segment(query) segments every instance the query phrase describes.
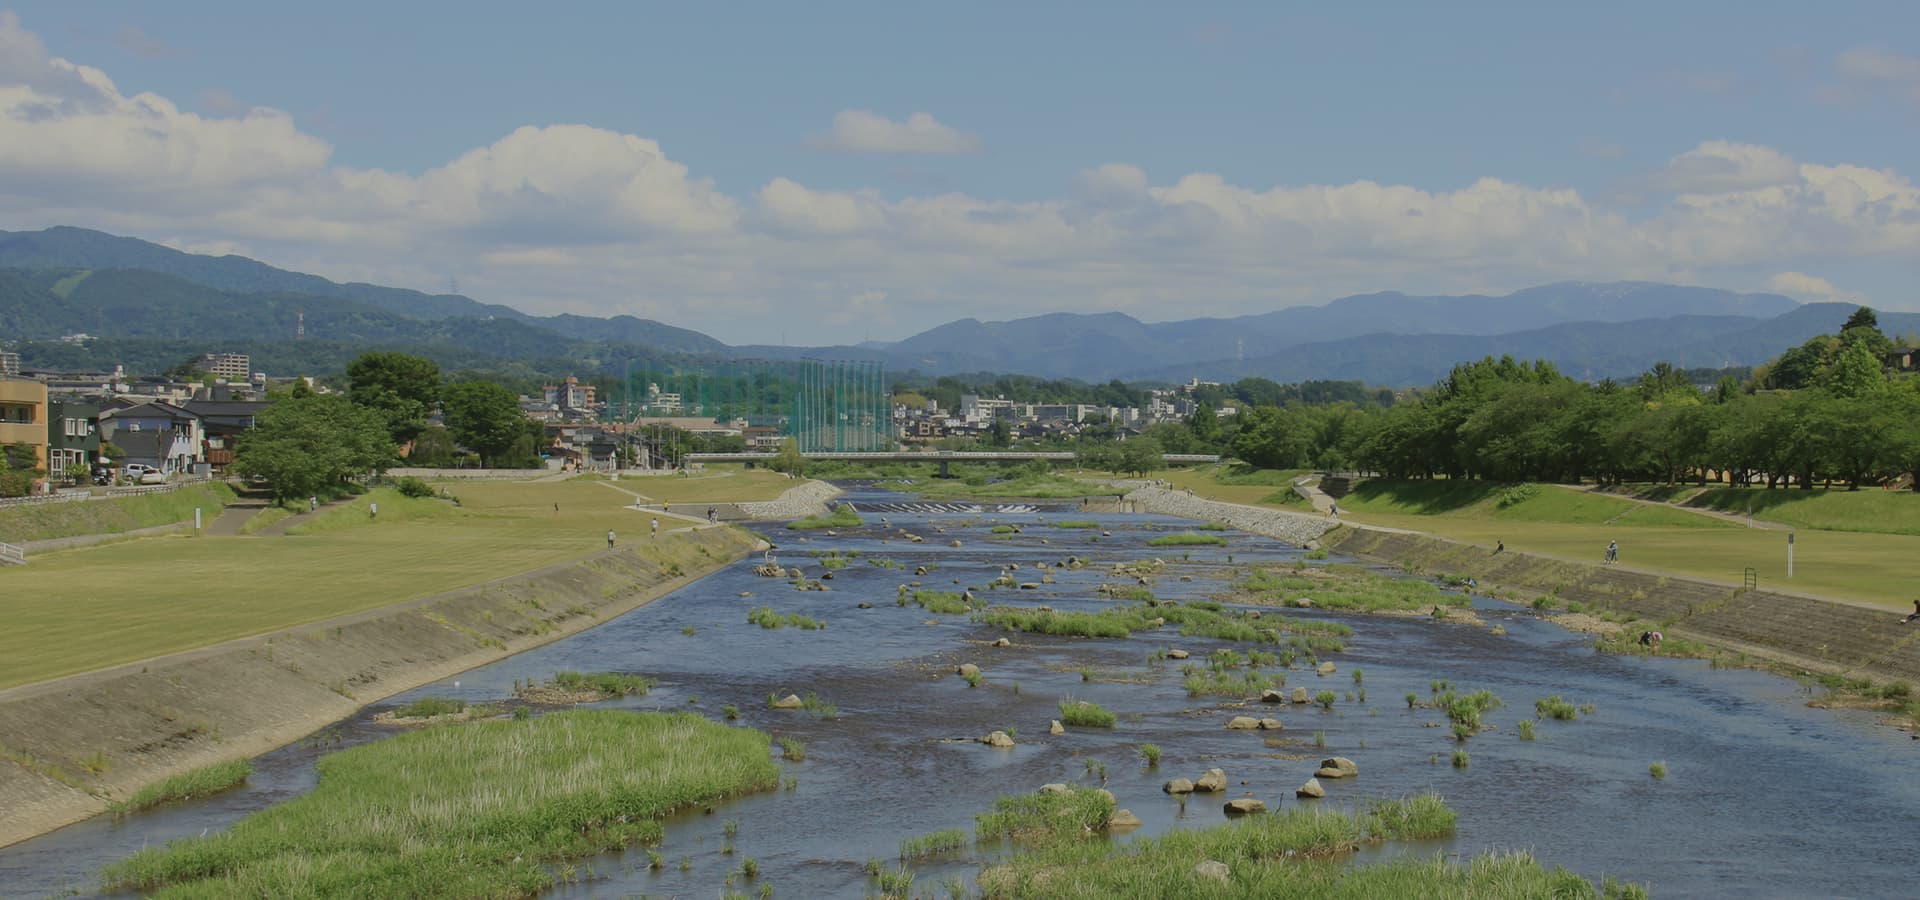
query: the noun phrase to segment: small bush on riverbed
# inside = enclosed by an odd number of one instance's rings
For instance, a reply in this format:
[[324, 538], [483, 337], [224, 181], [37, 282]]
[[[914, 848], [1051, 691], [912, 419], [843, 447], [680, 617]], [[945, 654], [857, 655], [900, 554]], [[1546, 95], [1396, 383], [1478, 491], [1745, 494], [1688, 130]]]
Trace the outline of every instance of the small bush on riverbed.
[[646, 695], [656, 683], [655, 679], [640, 675], [610, 672], [582, 673], [571, 671], [562, 671], [555, 674], [552, 684], [565, 690], [577, 692], [591, 691], [610, 696]]
[[998, 799], [992, 811], [977, 815], [975, 832], [979, 841], [1005, 837], [1024, 844], [1045, 846], [1078, 840], [1103, 831], [1117, 807], [1111, 795], [1093, 789], [1070, 788], [1062, 792], [1004, 796]]
[[792, 530], [811, 530], [842, 527], [854, 527], [863, 524], [863, 520], [850, 504], [841, 503], [828, 515], [810, 517], [789, 522], [786, 527]]
[[233, 760], [188, 771], [143, 788], [125, 801], [113, 804], [112, 813], [122, 816], [171, 802], [199, 798], [224, 791], [243, 783], [254, 769], [250, 760]]
[[779, 773], [765, 733], [710, 722], [696, 715], [582, 709], [521, 721], [502, 720], [419, 730], [326, 756], [319, 761], [320, 782], [311, 793], [250, 815], [226, 831], [145, 850], [106, 868], [102, 876], [109, 890], [154, 893], [164, 888], [195, 896], [355, 896], [456, 897], [533, 895], [554, 884], [553, 864], [658, 839], [664, 833], [658, 819], [677, 809], [778, 786]]
[[1257, 696], [1266, 690], [1283, 686], [1285, 682], [1284, 676], [1274, 677], [1255, 671], [1233, 674], [1216, 671], [1208, 673], [1193, 673], [1184, 679], [1183, 686], [1189, 697], [1210, 695], [1240, 697]]
[[1392, 577], [1346, 564], [1295, 569], [1256, 569], [1235, 588], [1253, 602], [1292, 606], [1301, 599], [1310, 599], [1313, 607], [1366, 612], [1424, 610], [1434, 607], [1465, 607], [1471, 602], [1464, 594], [1443, 592], [1435, 585], [1426, 581]]
[[900, 858], [904, 860], [913, 860], [932, 855], [961, 849], [968, 842], [967, 833], [962, 829], [948, 829], [902, 840], [900, 844]]
[[1191, 531], [1157, 536], [1146, 541], [1146, 545], [1155, 547], [1178, 546], [1198, 546], [1202, 545], [1225, 546], [1228, 542], [1226, 537], [1214, 534], [1204, 534]]
[[1054, 527], [1064, 529], [1094, 529], [1100, 527], [1098, 522], [1090, 520], [1067, 520], [1051, 523]]
[[1063, 699], [1058, 704], [1063, 724], [1072, 726], [1087, 727], [1114, 728], [1117, 719], [1117, 715], [1090, 701]]
[[1577, 719], [1577, 709], [1575, 704], [1562, 698], [1558, 694], [1549, 697], [1538, 699], [1535, 703], [1537, 718], [1544, 720], [1549, 718], [1569, 721]]
[[426, 718], [463, 712], [467, 705], [464, 701], [455, 699], [434, 697], [427, 697], [418, 699], [396, 709], [393, 714], [395, 718]]
[[962, 615], [971, 611], [971, 606], [965, 602], [961, 593], [927, 590], [915, 590], [912, 595], [913, 601], [928, 612], [939, 615]]

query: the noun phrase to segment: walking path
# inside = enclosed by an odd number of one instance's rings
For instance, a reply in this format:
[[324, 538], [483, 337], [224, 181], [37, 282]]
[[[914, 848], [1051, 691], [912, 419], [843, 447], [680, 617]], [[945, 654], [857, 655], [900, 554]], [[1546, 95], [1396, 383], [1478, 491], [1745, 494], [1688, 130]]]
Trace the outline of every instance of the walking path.
[[1581, 484], [1577, 485], [1560, 485], [1565, 488], [1587, 492], [1598, 492], [1606, 496], [1638, 504], [1668, 508], [1716, 519], [1760, 530], [1793, 530], [1790, 526], [1779, 523], [1756, 519], [1746, 515], [1698, 507], [1694, 507], [1671, 501], [1654, 500], [1603, 490], [1601, 485]]
[[317, 510], [295, 514], [265, 527], [250, 536], [285, 536], [290, 528], [311, 520], [328, 510], [351, 503], [355, 498], [349, 497], [321, 503]]

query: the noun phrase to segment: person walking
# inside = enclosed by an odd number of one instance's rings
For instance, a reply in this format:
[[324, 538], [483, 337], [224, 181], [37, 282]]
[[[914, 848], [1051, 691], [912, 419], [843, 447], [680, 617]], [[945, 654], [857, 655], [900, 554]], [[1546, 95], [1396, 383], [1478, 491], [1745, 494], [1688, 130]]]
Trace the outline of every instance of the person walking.
[[606, 536], [608, 548], [610, 550], [615, 549], [616, 539], [616, 534], [613, 529], [609, 529]]
[[1604, 561], [1609, 564], [1617, 563], [1618, 553], [1618, 548], [1617, 541], [1610, 541], [1606, 549]]
[[707, 509], [707, 519], [710, 524], [715, 524], [717, 521], [717, 509], [710, 505]]
[[657, 517], [650, 519], [650, 539], [657, 539], [657, 535], [659, 526], [659, 521]]
[[378, 508], [377, 502], [371, 502], [369, 505], [369, 518], [372, 519], [377, 518]]
[[317, 496], [310, 496], [309, 503], [309, 512], [311, 513], [317, 511], [317, 504], [318, 506]]

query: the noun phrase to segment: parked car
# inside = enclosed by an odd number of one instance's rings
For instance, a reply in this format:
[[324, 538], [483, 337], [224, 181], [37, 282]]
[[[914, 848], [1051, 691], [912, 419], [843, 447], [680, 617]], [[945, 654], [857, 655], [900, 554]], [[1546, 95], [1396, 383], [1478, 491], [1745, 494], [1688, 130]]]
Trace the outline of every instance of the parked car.
[[148, 469], [139, 476], [139, 483], [144, 485], [165, 484], [168, 480], [168, 474], [158, 469]]

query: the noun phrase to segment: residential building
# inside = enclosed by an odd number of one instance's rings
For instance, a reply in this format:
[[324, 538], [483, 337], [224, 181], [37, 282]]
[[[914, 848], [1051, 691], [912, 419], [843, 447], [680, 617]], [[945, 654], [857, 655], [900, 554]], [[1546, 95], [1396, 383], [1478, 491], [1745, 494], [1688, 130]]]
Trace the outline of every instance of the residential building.
[[197, 416], [182, 407], [160, 400], [146, 401], [123, 398], [108, 402], [99, 417], [102, 440], [112, 443], [122, 451], [123, 457], [113, 461], [118, 464], [140, 463], [170, 474], [187, 471], [201, 458], [203, 438], [201, 422]]
[[568, 376], [563, 383], [556, 385], [547, 385], [543, 387], [543, 399], [546, 404], [571, 417], [578, 417], [592, 414], [597, 406], [596, 389], [591, 385], [583, 385], [575, 376]]
[[657, 384], [650, 383], [647, 388], [647, 397], [646, 406], [648, 410], [667, 413], [677, 413], [683, 410], [683, 394], [662, 392]]
[[0, 350], [0, 377], [18, 377], [21, 373], [21, 358], [18, 352]]
[[247, 354], [224, 353], [209, 353], [202, 356], [197, 367], [209, 374], [235, 381], [245, 382], [251, 379], [250, 359]]
[[48, 397], [45, 383], [35, 380], [0, 375], [0, 444], [26, 444], [33, 448], [37, 467], [43, 469], [47, 466], [47, 446], [48, 434], [47, 415]]
[[199, 420], [202, 438], [200, 459], [216, 469], [223, 469], [232, 462], [234, 449], [240, 436], [254, 427], [257, 415], [273, 404], [261, 401], [229, 400], [191, 400], [180, 406]]
[[94, 462], [98, 459], [101, 442], [99, 423], [100, 406], [99, 402], [82, 399], [50, 399], [48, 406], [48, 452], [47, 469], [50, 479], [57, 483], [71, 479], [84, 481], [89, 475]]
[[984, 398], [977, 395], [963, 394], [960, 401], [960, 416], [968, 421], [985, 421], [1014, 415], [1014, 402], [1003, 398]]

